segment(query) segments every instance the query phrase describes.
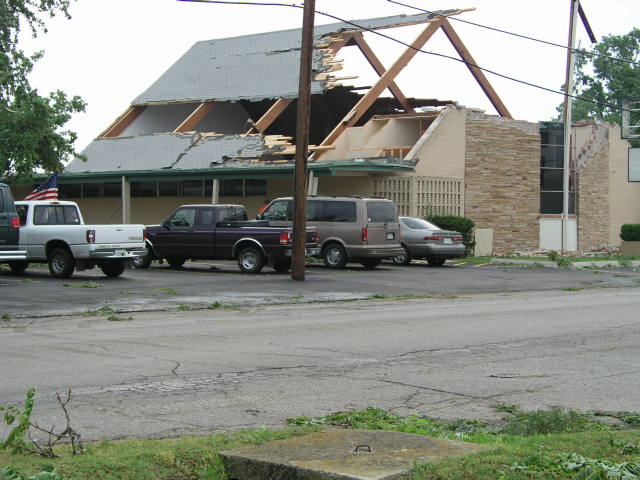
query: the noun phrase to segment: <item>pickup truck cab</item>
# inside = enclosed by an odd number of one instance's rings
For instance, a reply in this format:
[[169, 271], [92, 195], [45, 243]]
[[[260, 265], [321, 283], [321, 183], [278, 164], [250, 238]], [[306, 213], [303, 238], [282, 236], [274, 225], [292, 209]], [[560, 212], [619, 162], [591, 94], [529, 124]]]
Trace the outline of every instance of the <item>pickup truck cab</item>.
[[[195, 205], [184, 205], [178, 208], [160, 225], [146, 227], [148, 255], [134, 262], [135, 267], [147, 268], [154, 259], [165, 260], [173, 267], [180, 267], [188, 260], [236, 259], [240, 268], [243, 273], [259, 273], [267, 263], [281, 273], [291, 268], [292, 230], [286, 227], [270, 227], [267, 222], [248, 221], [245, 207], [241, 205], [222, 205], [199, 204]], [[306, 254], [310, 256], [318, 253], [317, 242], [317, 233], [314, 227], [308, 227], [306, 238]]]
[[146, 254], [143, 225], [85, 225], [81, 213], [76, 203], [68, 201], [20, 201], [15, 203], [21, 226], [20, 247], [27, 251], [27, 260], [18, 266], [24, 271], [30, 262], [47, 262], [52, 277], [61, 278], [69, 278], [76, 269], [80, 271], [98, 266], [107, 277], [116, 277], [122, 274], [125, 269], [135, 258]]
[[10, 189], [6, 184], [0, 183], [0, 262], [8, 262], [12, 270], [22, 262], [26, 261], [26, 251], [19, 249], [20, 222], [16, 211], [14, 201]]

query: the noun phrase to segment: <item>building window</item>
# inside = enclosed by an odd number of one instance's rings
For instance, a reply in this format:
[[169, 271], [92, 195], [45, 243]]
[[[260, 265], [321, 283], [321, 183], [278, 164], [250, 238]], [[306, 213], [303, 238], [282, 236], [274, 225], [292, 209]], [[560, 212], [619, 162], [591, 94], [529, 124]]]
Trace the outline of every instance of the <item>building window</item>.
[[140, 197], [145, 198], [152, 197], [157, 197], [157, 182], [153, 181], [154, 182], [131, 182], [131, 197]]
[[121, 197], [122, 191], [122, 182], [109, 182], [103, 184], [103, 197]]
[[182, 196], [199, 197], [203, 196], [203, 180], [186, 180], [182, 182]]
[[159, 197], [179, 197], [179, 181], [158, 181], [159, 191]]
[[81, 198], [82, 194], [82, 184], [60, 184], [59, 187], [59, 198], [64, 199], [77, 199]]
[[99, 198], [101, 195], [101, 184], [97, 183], [88, 183], [82, 185], [82, 198]]
[[[564, 124], [555, 122], [540, 122], [541, 149], [540, 180], [540, 214], [563, 214], [563, 192], [564, 140]], [[575, 170], [572, 161], [570, 165], [569, 192], [569, 214], [575, 214]]]
[[220, 196], [243, 196], [243, 179], [225, 179], [221, 181]]
[[266, 195], [266, 180], [262, 179], [245, 179], [245, 196], [260, 195]]
[[628, 176], [628, 182], [640, 182], [640, 148], [629, 148], [629, 152]]

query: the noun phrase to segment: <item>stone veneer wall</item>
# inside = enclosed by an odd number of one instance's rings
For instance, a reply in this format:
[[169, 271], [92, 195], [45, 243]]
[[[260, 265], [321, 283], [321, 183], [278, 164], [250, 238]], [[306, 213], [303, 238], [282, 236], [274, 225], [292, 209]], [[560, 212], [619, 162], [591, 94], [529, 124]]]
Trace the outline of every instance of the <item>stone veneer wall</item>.
[[608, 245], [609, 239], [610, 206], [609, 195], [609, 143], [605, 142], [579, 169], [578, 174], [578, 251], [592, 251]]
[[528, 249], [538, 250], [539, 244], [540, 166], [540, 136], [537, 124], [494, 117], [468, 110], [466, 124], [465, 215], [476, 223], [476, 228], [490, 228], [494, 230], [494, 253]]

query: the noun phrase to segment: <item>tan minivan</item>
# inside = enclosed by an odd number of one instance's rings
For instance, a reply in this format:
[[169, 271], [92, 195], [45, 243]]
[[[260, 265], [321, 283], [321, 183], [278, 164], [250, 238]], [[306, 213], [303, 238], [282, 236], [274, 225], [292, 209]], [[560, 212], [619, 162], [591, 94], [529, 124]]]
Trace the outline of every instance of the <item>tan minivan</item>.
[[[380, 198], [337, 196], [310, 196], [307, 202], [307, 225], [316, 227], [319, 235], [320, 256], [328, 268], [343, 269], [348, 261], [361, 263], [365, 268], [374, 268], [384, 259], [400, 255], [404, 252], [400, 242], [400, 226], [395, 206], [392, 201]], [[294, 214], [293, 197], [274, 199], [257, 218], [269, 221], [272, 226], [291, 226]]]

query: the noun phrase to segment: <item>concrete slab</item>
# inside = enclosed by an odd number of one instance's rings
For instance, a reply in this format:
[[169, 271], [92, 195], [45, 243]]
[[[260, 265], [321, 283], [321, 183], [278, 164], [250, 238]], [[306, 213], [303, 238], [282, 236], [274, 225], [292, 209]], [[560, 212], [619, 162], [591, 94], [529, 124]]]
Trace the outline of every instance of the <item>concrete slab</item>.
[[619, 268], [621, 264], [617, 261], [591, 261], [587, 262], [573, 262], [569, 264], [569, 268], [573, 270], [578, 270], [586, 268]]
[[340, 430], [331, 430], [283, 440], [278, 440], [259, 445], [250, 445], [219, 453], [230, 478], [238, 480], [270, 480], [276, 478], [282, 480], [390, 480], [407, 478], [414, 461], [435, 461], [449, 457], [475, 453], [487, 448], [476, 444], [390, 431]]
[[491, 264], [516, 265], [534, 266], [537, 265], [548, 268], [558, 268], [557, 262], [541, 260], [528, 260], [506, 259], [494, 258], [491, 260]]

